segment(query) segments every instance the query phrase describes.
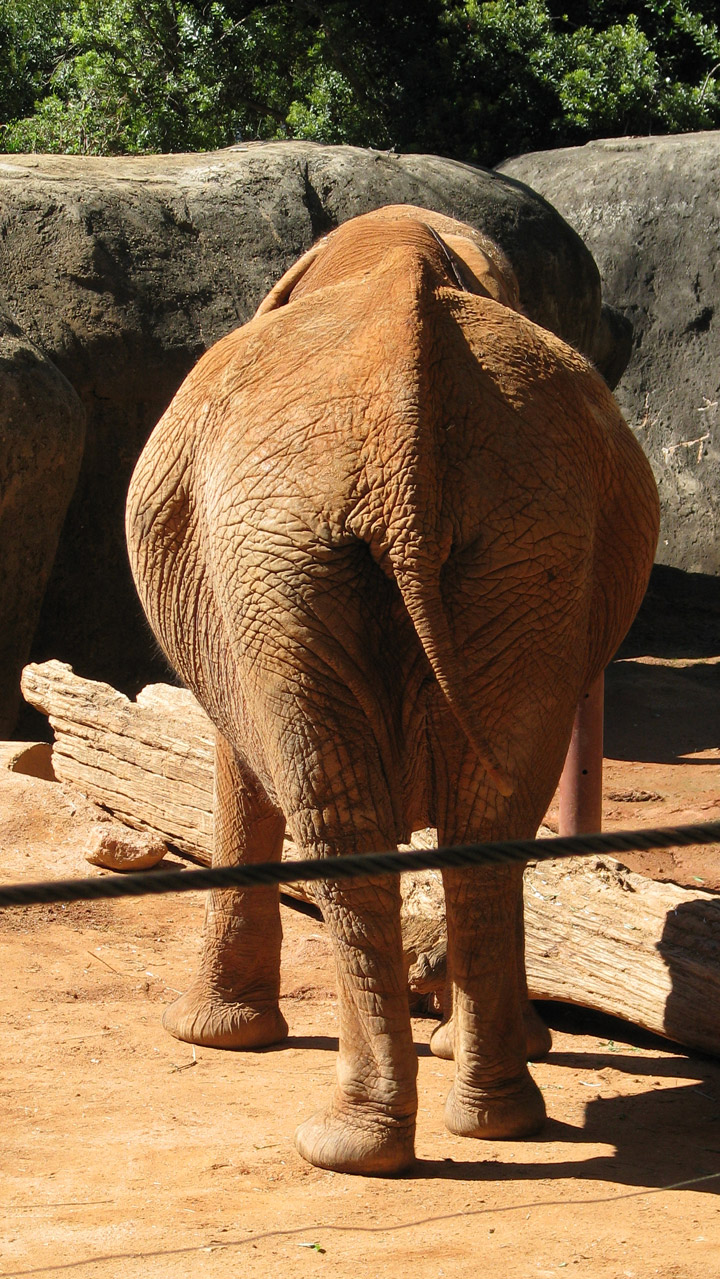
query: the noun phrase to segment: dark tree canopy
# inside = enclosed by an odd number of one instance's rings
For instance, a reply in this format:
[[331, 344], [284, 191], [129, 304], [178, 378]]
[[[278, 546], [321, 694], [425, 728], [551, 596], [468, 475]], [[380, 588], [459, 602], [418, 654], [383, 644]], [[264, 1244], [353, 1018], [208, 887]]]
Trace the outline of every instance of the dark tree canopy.
[[686, 131], [720, 127], [720, 38], [714, 0], [567, 0], [556, 14], [545, 0], [426, 0], [355, 3], [350, 0], [271, 0], [262, 4], [233, 0], [0, 0], [0, 148], [5, 149], [111, 154], [210, 149], [253, 138], [302, 138], [407, 151], [426, 151], [488, 165], [521, 151], [582, 142], [592, 137]]

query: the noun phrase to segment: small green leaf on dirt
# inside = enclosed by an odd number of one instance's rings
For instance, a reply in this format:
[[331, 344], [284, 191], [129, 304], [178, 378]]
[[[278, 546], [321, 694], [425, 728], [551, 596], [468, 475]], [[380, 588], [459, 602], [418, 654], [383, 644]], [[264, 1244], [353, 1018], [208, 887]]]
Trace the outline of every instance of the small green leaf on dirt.
[[301, 1242], [297, 1245], [300, 1247], [311, 1249], [320, 1254], [325, 1254], [326, 1250], [320, 1245], [316, 1242]]

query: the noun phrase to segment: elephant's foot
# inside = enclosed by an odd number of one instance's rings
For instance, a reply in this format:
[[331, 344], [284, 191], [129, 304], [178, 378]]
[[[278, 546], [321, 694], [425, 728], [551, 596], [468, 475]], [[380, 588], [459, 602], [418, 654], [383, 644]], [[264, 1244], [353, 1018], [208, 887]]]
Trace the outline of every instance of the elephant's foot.
[[287, 1036], [288, 1026], [275, 1000], [250, 1004], [229, 1000], [208, 992], [207, 987], [196, 982], [188, 991], [168, 1006], [163, 1017], [163, 1027], [180, 1040], [201, 1046], [230, 1049], [256, 1049], [279, 1042]]
[[445, 1022], [441, 1023], [432, 1034], [429, 1046], [432, 1054], [439, 1058], [447, 1060], [453, 1060], [454, 1056], [454, 1047], [453, 1043], [454, 1033], [454, 1025], [452, 1019]]
[[[538, 1061], [547, 1056], [552, 1047], [552, 1034], [538, 1014], [531, 1003], [527, 1003], [523, 1011], [523, 1020], [526, 1039], [526, 1052], [528, 1061]], [[452, 1060], [454, 1056], [454, 1027], [452, 1019], [440, 1024], [431, 1036], [430, 1050], [436, 1057], [447, 1060]]]
[[377, 1110], [356, 1106], [345, 1109], [333, 1104], [308, 1118], [295, 1132], [295, 1145], [302, 1157], [315, 1166], [333, 1171], [353, 1174], [391, 1176], [406, 1170], [414, 1161], [415, 1118], [393, 1119]]
[[539, 1061], [546, 1057], [552, 1049], [552, 1035], [550, 1030], [545, 1024], [535, 1009], [532, 1003], [528, 1001], [523, 1010], [523, 1019], [526, 1038], [526, 1049], [528, 1061]]
[[526, 1070], [522, 1076], [501, 1086], [485, 1090], [471, 1089], [457, 1081], [447, 1099], [445, 1110], [445, 1124], [454, 1135], [490, 1140], [524, 1138], [531, 1136], [541, 1128], [546, 1118], [546, 1112], [542, 1094]]

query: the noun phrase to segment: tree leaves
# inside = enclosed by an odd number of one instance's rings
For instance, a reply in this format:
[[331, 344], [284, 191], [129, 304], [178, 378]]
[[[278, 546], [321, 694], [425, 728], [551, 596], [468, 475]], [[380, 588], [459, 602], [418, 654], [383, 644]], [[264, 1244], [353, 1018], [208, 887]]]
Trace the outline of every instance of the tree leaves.
[[513, 153], [626, 133], [668, 132], [720, 127], [720, 36], [711, 0], [567, 0], [561, 13], [552, 14], [547, 0], [397, 0], [361, 3], [350, 0], [270, 0], [261, 4], [238, 0], [0, 0], [0, 144], [6, 149], [108, 154], [210, 149], [253, 138], [302, 138], [410, 151], [427, 151], [490, 165]]

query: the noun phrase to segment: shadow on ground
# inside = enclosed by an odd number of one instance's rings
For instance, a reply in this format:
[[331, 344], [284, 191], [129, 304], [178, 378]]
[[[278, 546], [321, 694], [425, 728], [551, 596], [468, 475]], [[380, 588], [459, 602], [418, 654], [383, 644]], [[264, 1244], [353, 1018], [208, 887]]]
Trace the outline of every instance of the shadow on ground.
[[[417, 1178], [437, 1178], [473, 1182], [536, 1182], [541, 1179], [546, 1183], [521, 1200], [524, 1208], [549, 1200], [547, 1183], [581, 1179], [606, 1181], [615, 1186], [638, 1187], [637, 1194], [647, 1193], [647, 1188], [686, 1188], [714, 1195], [720, 1194], [720, 1062], [713, 1058], [676, 1049], [678, 1056], [663, 1055], [675, 1047], [668, 1041], [618, 1019], [575, 1006], [542, 1002], [535, 1006], [552, 1029], [600, 1038], [596, 1051], [552, 1051], [546, 1061], [557, 1070], [560, 1087], [563, 1070], [588, 1072], [588, 1098], [581, 1121], [576, 1125], [549, 1119], [536, 1139], [522, 1143], [523, 1154], [536, 1145], [537, 1152], [532, 1160], [514, 1160], [512, 1142], [503, 1144], [501, 1157], [483, 1161], [480, 1142], [475, 1160], [420, 1160], [411, 1175]], [[677, 1079], [676, 1087], [655, 1086], [631, 1095], [601, 1096], [600, 1091], [614, 1087], [611, 1079], [597, 1078], [598, 1073], [608, 1069], [629, 1076], [636, 1085], [646, 1080]], [[578, 1158], [560, 1160], [550, 1147], [559, 1142], [578, 1146]], [[583, 1158], [582, 1146], [612, 1145], [615, 1152]], [[546, 1085], [548, 1108], [552, 1112], [553, 1085]], [[573, 1191], [563, 1188], [563, 1198], [571, 1201]], [[659, 1055], [640, 1054], [657, 1047]], [[606, 1197], [616, 1202], [617, 1191]]]
[[655, 564], [646, 594], [638, 614], [617, 656], [625, 658], [651, 656], [669, 659], [685, 657], [700, 658], [720, 655], [720, 578], [705, 574], [689, 573], [665, 565]]
[[[710, 664], [695, 663], [679, 668], [620, 660], [611, 664], [606, 673], [605, 720], [605, 758], [662, 763], [672, 763], [687, 755], [715, 751], [720, 747], [720, 663]], [[720, 754], [713, 758], [685, 760], [687, 764], [712, 762], [720, 765]], [[716, 655], [720, 648], [720, 633], [716, 641]]]

